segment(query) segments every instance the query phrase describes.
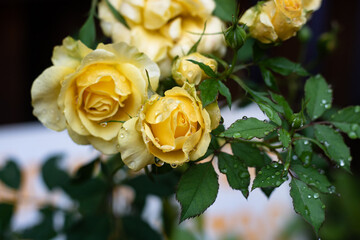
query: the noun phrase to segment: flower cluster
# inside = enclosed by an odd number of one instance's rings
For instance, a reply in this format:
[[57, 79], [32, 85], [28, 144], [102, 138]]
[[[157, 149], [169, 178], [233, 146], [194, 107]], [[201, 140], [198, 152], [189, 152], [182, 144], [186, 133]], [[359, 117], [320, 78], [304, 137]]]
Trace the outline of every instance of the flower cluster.
[[[130, 27], [130, 29], [128, 29], [114, 17], [105, 0], [102, 0], [99, 5], [99, 17], [101, 21], [101, 26], [105, 34], [112, 38], [113, 42], [125, 42], [136, 47], [142, 52], [146, 54], [160, 66], [162, 77], [170, 75], [171, 64], [171, 60], [177, 56], [182, 56], [187, 53], [194, 44], [200, 37], [206, 23], [205, 33], [220, 33], [224, 28], [224, 23], [218, 18], [211, 14], [215, 8], [215, 4], [214, 0], [148, 0], [141, 1], [125, 0], [109, 0], [113, 7], [121, 13]], [[222, 34], [217, 34], [213, 35], [204, 35], [198, 48], [199, 53], [212, 53], [221, 57], [225, 54], [226, 48], [224, 38]]]

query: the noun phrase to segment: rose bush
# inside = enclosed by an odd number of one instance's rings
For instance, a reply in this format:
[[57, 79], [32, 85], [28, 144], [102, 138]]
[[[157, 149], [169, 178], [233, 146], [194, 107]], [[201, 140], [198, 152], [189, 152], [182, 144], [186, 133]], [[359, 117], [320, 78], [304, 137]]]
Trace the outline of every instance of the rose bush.
[[[109, 0], [113, 7], [121, 13], [131, 28], [128, 29], [114, 17], [105, 0], [99, 2], [99, 16], [104, 34], [112, 38], [113, 42], [119, 42], [124, 41], [131, 45], [135, 46], [141, 51], [145, 53], [153, 60], [159, 64], [162, 76], [170, 76], [171, 61], [174, 57], [186, 54], [189, 50], [200, 37], [199, 33], [203, 32], [205, 21], [206, 23], [206, 29], [205, 33], [216, 33], [221, 32], [224, 28], [224, 23], [218, 18], [211, 15], [216, 3], [212, 0], [150, 0], [140, 1], [118, 0]], [[213, 53], [223, 57], [226, 50], [223, 34], [217, 34], [215, 35], [204, 35], [198, 47], [199, 53]]]
[[130, 168], [134, 170], [138, 170], [149, 164], [154, 163], [154, 156], [166, 163], [176, 166], [192, 160], [196, 160], [205, 154], [209, 145], [211, 139], [210, 132], [218, 126], [220, 118], [220, 111], [216, 102], [204, 109], [200, 100], [197, 96], [195, 86], [185, 83], [183, 87], [175, 87], [165, 92], [165, 96], [161, 97], [157, 95], [153, 95], [145, 104], [141, 110], [139, 116], [126, 121], [123, 126], [118, 135], [119, 147], [124, 163]]
[[205, 57], [201, 54], [196, 52], [176, 59], [173, 63], [172, 70], [172, 76], [178, 85], [182, 86], [186, 82], [192, 83], [197, 85], [204, 79], [208, 78], [204, 71], [196, 64], [187, 60], [194, 60], [203, 63], [208, 66], [214, 71], [216, 72], [217, 68], [217, 63], [215, 59]]
[[269, 43], [279, 41], [279, 40], [284, 41], [296, 35], [297, 31], [303, 26], [311, 15], [311, 13], [319, 8], [321, 4], [321, 0], [308, 0], [304, 1], [300, 0], [271, 0], [264, 2], [262, 2], [247, 10], [241, 18], [240, 23], [246, 24], [249, 28], [251, 36], [264, 43]]
[[[34, 115], [48, 128], [58, 131], [67, 129], [71, 138], [78, 144], [91, 144], [100, 151], [106, 154], [116, 153], [117, 136], [122, 124], [118, 122], [106, 122], [111, 121], [124, 121], [137, 114], [141, 106], [147, 98], [148, 81], [153, 89], [157, 89], [160, 72], [158, 66], [145, 55], [134, 48], [124, 43], [111, 44], [107, 45], [101, 44], [94, 50], [88, 48], [80, 42], [69, 37], [63, 40], [63, 45], [55, 47], [52, 58], [53, 65], [45, 70], [34, 82], [31, 90], [33, 110]], [[149, 73], [149, 82], [145, 70]]]

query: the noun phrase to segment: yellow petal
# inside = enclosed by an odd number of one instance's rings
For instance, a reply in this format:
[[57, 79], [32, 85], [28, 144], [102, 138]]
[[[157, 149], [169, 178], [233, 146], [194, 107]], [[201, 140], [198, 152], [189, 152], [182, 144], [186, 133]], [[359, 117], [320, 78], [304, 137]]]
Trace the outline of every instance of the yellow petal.
[[117, 147], [117, 137], [115, 137], [112, 139], [108, 141], [104, 140], [104, 139], [91, 136], [90, 137], [89, 135], [88, 140], [93, 147], [98, 150], [104, 154], [114, 154], [118, 152]]
[[53, 66], [54, 67], [47, 68], [34, 82], [31, 89], [32, 105], [34, 109], [33, 113], [46, 127], [58, 131], [63, 131], [66, 127], [66, 122], [62, 111], [59, 107], [57, 102], [61, 87], [60, 83], [66, 76], [74, 71], [72, 68], [65, 67]]
[[137, 125], [138, 117], [130, 119], [123, 124], [123, 128], [119, 131], [118, 140], [119, 145], [118, 149], [121, 154], [122, 159], [127, 166], [133, 170], [137, 171], [149, 164], [154, 163], [154, 157], [149, 152], [144, 142], [140, 131], [138, 131], [136, 125]]
[[307, 11], [315, 11], [319, 9], [321, 5], [322, 1], [323, 0], [303, 0], [303, 8]]
[[71, 139], [76, 143], [80, 145], [86, 145], [90, 144], [90, 143], [87, 136], [80, 135], [78, 134], [72, 130], [70, 125], [68, 125], [67, 128], [68, 133]]
[[221, 115], [219, 107], [217, 101], [216, 101], [205, 107], [205, 108], [209, 115], [211, 123], [211, 128], [212, 130], [218, 127], [221, 117]]

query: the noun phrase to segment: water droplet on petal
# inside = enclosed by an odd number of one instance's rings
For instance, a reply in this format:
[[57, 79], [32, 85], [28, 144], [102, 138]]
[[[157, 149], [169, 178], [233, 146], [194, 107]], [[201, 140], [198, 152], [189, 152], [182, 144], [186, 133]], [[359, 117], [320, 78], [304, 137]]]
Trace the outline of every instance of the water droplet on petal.
[[171, 164], [172, 169], [173, 168], [175, 168], [179, 165], [177, 164]]
[[107, 127], [108, 123], [106, 122], [102, 122], [101, 124], [100, 122], [101, 127]]
[[243, 120], [247, 120], [249, 118], [247, 116], [243, 116], [242, 118]]
[[126, 136], [122, 133], [121, 132], [119, 136], [121, 139], [125, 137]]
[[159, 159], [160, 158], [155, 158], [155, 165], [158, 167], [160, 167], [164, 165], [164, 162]]

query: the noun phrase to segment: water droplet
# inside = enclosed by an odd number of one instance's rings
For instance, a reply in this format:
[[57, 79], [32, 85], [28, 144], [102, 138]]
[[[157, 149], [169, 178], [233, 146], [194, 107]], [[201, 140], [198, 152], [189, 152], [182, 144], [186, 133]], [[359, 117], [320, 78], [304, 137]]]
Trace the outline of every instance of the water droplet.
[[322, 104], [326, 104], [327, 102], [324, 98], [321, 102]]
[[330, 109], [331, 108], [331, 104], [326, 104], [325, 107], [325, 109]]
[[319, 194], [317, 193], [316, 192], [313, 196], [315, 200], [316, 199], [319, 198]]
[[278, 170], [276, 173], [275, 171], [275, 175], [278, 176], [281, 174]]
[[130, 162], [128, 165], [129, 168], [131, 169], [135, 168], [135, 163], [134, 162]]
[[336, 189], [335, 186], [331, 186], [327, 188], [329, 189], [328, 190], [330, 194], [335, 193]]
[[309, 177], [305, 174], [303, 174], [303, 177], [305, 178]]
[[276, 163], [276, 162], [271, 165], [275, 168], [277, 168], [279, 166], [278, 163]]
[[357, 124], [352, 124], [351, 129], [352, 131], [356, 131], [359, 127], [359, 125]]
[[264, 123], [268, 123], [268, 120], [264, 119], [266, 120], [263, 120]]
[[305, 214], [308, 215], [309, 215], [309, 213], [308, 209], [305, 209]]
[[159, 159], [160, 158], [155, 158], [155, 165], [158, 167], [160, 167], [164, 165], [164, 162]]
[[241, 134], [239, 133], [234, 133], [233, 136], [235, 138], [240, 138], [241, 136]]
[[348, 161], [352, 161], [352, 157], [350, 156], [348, 159]]
[[308, 199], [312, 199], [310, 198], [313, 196], [309, 195], [307, 197]]
[[265, 179], [269, 181], [269, 180], [272, 178], [268, 177]]
[[319, 172], [320, 174], [324, 174], [326, 172], [322, 169], [320, 169]]
[[173, 168], [175, 168], [179, 165], [177, 164], [171, 164], [172, 169]]
[[270, 169], [270, 166], [268, 165], [267, 164], [266, 169]]
[[120, 148], [120, 145], [118, 144], [117, 143], [116, 147], [119, 151]]
[[322, 209], [325, 209], [327, 207], [324, 205], [322, 205]]
[[357, 134], [354, 132], [349, 132], [348, 136], [350, 137], [348, 138], [355, 139], [357, 138]]
[[340, 159], [340, 165], [341, 167], [345, 166], [345, 163], [343, 159]]
[[100, 122], [101, 127], [107, 127], [108, 123], [106, 122], [102, 122], [101, 124]]
[[315, 182], [316, 184], [320, 184], [320, 181], [316, 180]]
[[293, 155], [292, 158], [293, 160], [297, 160], [299, 158], [295, 155]]
[[324, 143], [325, 147], [327, 147], [327, 149], [330, 145], [326, 140]]
[[281, 181], [276, 181], [275, 185], [278, 186], [282, 185], [281, 184]]
[[354, 110], [356, 114], [357, 113], [360, 112], [360, 106], [355, 106]]
[[258, 174], [262, 174], [262, 171], [259, 171]]
[[310, 141], [306, 140], [304, 142], [305, 145], [309, 144], [309, 142]]
[[326, 92], [331, 93], [334, 91], [332, 89], [327, 89], [329, 90]]
[[122, 133], [121, 132], [119, 136], [121, 139], [125, 137], [126, 136]]
[[243, 116], [242, 118], [243, 120], [247, 120], [249, 118], [247, 116]]
[[249, 177], [249, 173], [247, 172], [243, 172], [241, 173], [240, 174], [240, 178], [248, 178]]

